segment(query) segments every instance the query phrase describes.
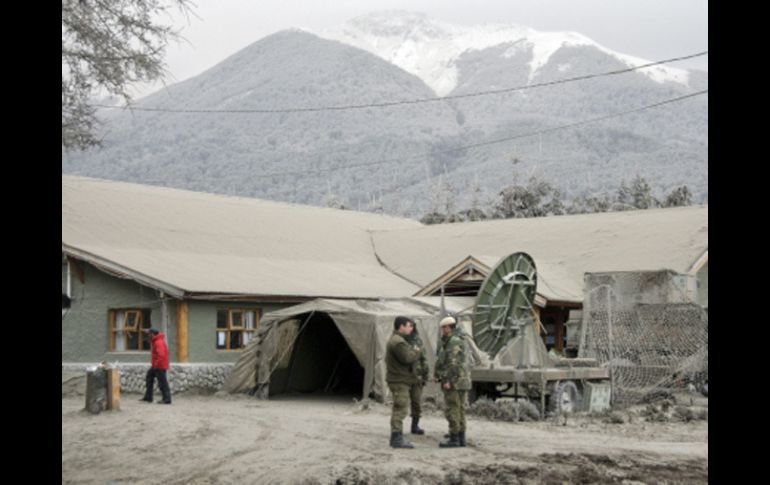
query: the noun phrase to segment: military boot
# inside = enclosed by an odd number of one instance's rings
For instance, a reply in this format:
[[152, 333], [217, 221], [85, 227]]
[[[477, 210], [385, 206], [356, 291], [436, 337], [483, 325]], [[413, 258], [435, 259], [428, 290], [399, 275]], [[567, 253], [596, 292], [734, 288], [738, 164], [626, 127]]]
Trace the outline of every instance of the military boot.
[[450, 433], [450, 436], [448, 440], [439, 443], [439, 447], [459, 447], [461, 446], [459, 440], [459, 433]]
[[460, 431], [458, 434], [459, 447], [464, 447], [466, 446], [465, 437], [465, 431]]
[[392, 432], [390, 440], [390, 446], [394, 448], [415, 448], [412, 444], [404, 438], [402, 432]]
[[411, 423], [411, 434], [424, 435], [425, 431], [419, 427], [419, 417], [414, 417], [413, 415]]

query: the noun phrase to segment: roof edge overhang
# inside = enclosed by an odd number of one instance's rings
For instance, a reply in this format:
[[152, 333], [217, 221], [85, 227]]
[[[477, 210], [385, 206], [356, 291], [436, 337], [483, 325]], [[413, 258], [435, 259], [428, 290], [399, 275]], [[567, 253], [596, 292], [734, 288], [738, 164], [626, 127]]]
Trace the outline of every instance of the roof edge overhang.
[[134, 280], [146, 286], [162, 291], [168, 295], [178, 299], [218, 301], [250, 301], [280, 303], [300, 303], [314, 299], [365, 300], [379, 300], [383, 297], [367, 296], [353, 296], [345, 297], [337, 295], [292, 295], [270, 294], [227, 293], [209, 292], [190, 292], [166, 282], [156, 279], [94, 254], [62, 243], [62, 251], [63, 255], [87, 262], [106, 272], [122, 277]]
[[485, 276], [492, 269], [471, 255], [469, 255], [444, 273], [423, 287], [412, 296], [431, 296], [432, 293], [439, 289], [442, 285], [455, 278], [470, 268], [472, 268]]
[[551, 303], [549, 300], [539, 293], [536, 293], [535, 296], [533, 303], [534, 305], [539, 307], [544, 308], [550, 303]]
[[708, 249], [706, 249], [692, 264], [687, 272], [687, 274], [693, 275], [697, 274], [704, 265], [708, 263]]
[[[488, 275], [492, 268], [473, 256], [469, 255], [458, 263], [418, 291], [413, 296], [417, 297], [422, 296], [430, 296], [443, 285], [462, 274], [471, 267], [484, 277]], [[582, 306], [582, 301], [555, 300], [551, 301], [540, 293], [536, 293], [533, 304], [539, 307], [544, 308], [549, 305], [570, 306]]]
[[221, 301], [249, 301], [279, 303], [301, 303], [318, 299], [349, 300], [370, 300], [374, 301], [382, 299], [378, 297], [366, 297], [356, 296], [348, 297], [315, 295], [281, 295], [259, 294], [231, 293], [201, 292], [191, 292], [186, 294], [186, 298], [192, 300]]
[[537, 300], [541, 295], [537, 294], [535, 304], [544, 308], [547, 306], [552, 307], [563, 307], [573, 309], [579, 309], [583, 307], [583, 301], [563, 300], [558, 300], [554, 299], [548, 300], [543, 297], [543, 305], [539, 305], [539, 303]]
[[134, 280], [146, 286], [160, 290], [173, 297], [180, 299], [184, 299], [185, 295], [185, 291], [180, 288], [163, 281], [156, 279], [94, 254], [62, 243], [62, 251], [64, 254], [89, 263], [101, 269], [114, 274]]

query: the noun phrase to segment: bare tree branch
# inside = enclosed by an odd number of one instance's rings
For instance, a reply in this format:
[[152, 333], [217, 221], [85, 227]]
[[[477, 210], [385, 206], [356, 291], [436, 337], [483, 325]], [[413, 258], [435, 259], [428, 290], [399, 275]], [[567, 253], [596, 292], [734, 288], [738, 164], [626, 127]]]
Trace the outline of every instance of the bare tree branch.
[[192, 5], [191, 0], [62, 0], [62, 150], [84, 149], [101, 143], [96, 134], [99, 123], [95, 116], [95, 110], [91, 105], [91, 100], [98, 95], [107, 93], [121, 97], [129, 104], [131, 99], [128, 89], [133, 83], [160, 80], [167, 73], [164, 62], [165, 50], [170, 40], [182, 39], [178, 32], [153, 20], [173, 7], [186, 16]]

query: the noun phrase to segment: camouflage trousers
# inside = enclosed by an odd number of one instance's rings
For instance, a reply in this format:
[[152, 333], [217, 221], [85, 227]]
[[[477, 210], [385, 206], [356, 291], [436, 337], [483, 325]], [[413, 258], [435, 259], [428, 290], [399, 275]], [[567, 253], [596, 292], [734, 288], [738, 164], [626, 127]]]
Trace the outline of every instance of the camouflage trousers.
[[391, 432], [403, 432], [403, 421], [409, 412], [410, 400], [410, 384], [394, 383], [388, 383], [389, 388], [392, 395], [393, 400], [391, 418]]
[[418, 419], [421, 415], [421, 402], [423, 390], [423, 384], [412, 384], [409, 389], [409, 392], [411, 404], [411, 416]]
[[459, 432], [463, 432], [466, 430], [465, 407], [465, 401], [468, 391], [451, 389], [452, 390], [444, 390], [445, 412], [445, 416], [449, 424], [449, 432], [453, 434]]

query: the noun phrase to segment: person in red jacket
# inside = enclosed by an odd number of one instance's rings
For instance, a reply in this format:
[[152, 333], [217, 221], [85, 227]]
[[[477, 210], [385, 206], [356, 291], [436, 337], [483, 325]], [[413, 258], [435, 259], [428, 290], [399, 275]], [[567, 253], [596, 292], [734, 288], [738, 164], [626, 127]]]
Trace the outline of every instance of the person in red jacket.
[[151, 353], [152, 357], [151, 368], [147, 373], [146, 378], [146, 389], [145, 394], [141, 401], [153, 402], [153, 390], [155, 377], [157, 379], [162, 395], [162, 400], [157, 404], [171, 404], [171, 395], [167, 379], [167, 371], [169, 367], [169, 359], [168, 348], [165, 339], [165, 334], [153, 328], [145, 331], [149, 333], [151, 341]]

